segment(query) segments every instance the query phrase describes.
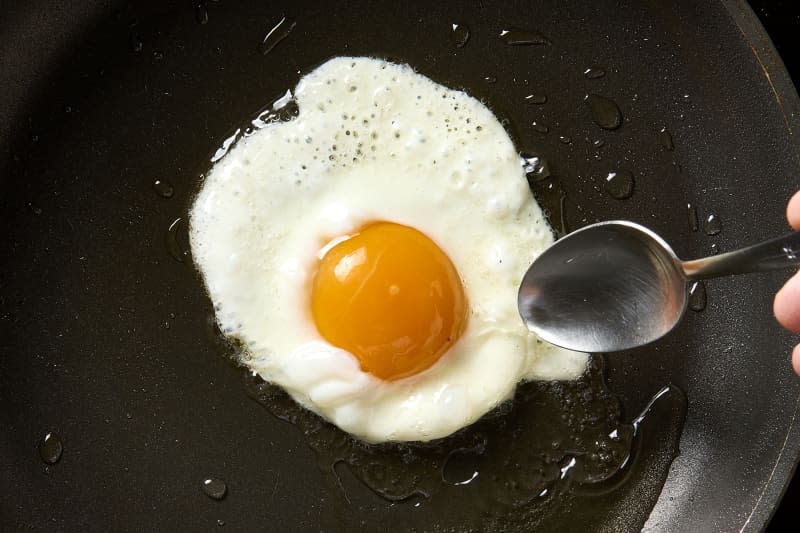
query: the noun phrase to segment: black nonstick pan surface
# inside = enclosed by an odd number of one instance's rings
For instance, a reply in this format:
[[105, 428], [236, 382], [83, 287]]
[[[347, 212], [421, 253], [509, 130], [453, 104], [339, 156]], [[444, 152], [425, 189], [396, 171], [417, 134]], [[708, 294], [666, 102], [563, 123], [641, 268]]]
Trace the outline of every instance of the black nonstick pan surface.
[[[520, 150], [544, 156], [566, 197], [564, 221], [569, 230], [604, 219], [624, 218], [643, 223], [663, 235], [683, 258], [727, 250], [785, 232], [784, 206], [797, 185], [800, 156], [797, 94], [770, 40], [747, 5], [741, 1], [543, 2], [502, 3], [290, 2], [33, 2], [4, 5], [0, 25], [0, 142], [2, 146], [0, 211], [6, 231], [0, 253], [0, 466], [2, 530], [105, 531], [183, 530], [288, 531], [480, 529], [473, 521], [460, 527], [423, 501], [388, 502], [367, 491], [328, 485], [301, 431], [271, 415], [245, 392], [242, 370], [227, 361], [209, 324], [213, 312], [189, 258], [177, 262], [170, 226], [185, 215], [210, 156], [235, 127], [295, 84], [300, 75], [335, 55], [369, 55], [407, 63], [436, 81], [480, 97], [505, 121]], [[797, 418], [800, 386], [787, 361], [793, 340], [771, 317], [771, 299], [787, 273], [708, 281], [706, 309], [691, 313], [674, 333], [650, 347], [604, 357], [607, 386], [620, 401], [621, 417], [629, 423], [661, 387], [671, 383], [686, 393], [687, 407], [678, 452], [654, 508], [627, 503], [604, 516], [586, 515], [586, 529], [644, 528], [659, 531], [757, 531], [765, 526], [794, 469], [800, 446]], [[584, 97], [594, 93], [616, 101], [624, 118], [618, 130], [604, 130], [593, 121]], [[624, 201], [611, 197], [601, 185], [607, 173], [623, 169], [635, 176], [634, 193]], [[498, 34], [511, 27], [539, 32], [550, 44], [508, 46]], [[294, 29], [265, 55], [261, 40], [284, 17]], [[206, 478], [225, 480], [228, 494], [217, 502], [200, 490]], [[52, 449], [40, 447], [47, 433], [57, 435], [63, 449], [54, 465]], [[463, 48], [454, 44], [452, 24], [467, 25], [471, 35]], [[530, 106], [525, 96], [545, 93], [548, 102]], [[153, 185], [156, 180], [171, 184], [171, 195]], [[704, 224], [711, 214], [722, 226]], [[580, 509], [570, 507], [571, 525]]]

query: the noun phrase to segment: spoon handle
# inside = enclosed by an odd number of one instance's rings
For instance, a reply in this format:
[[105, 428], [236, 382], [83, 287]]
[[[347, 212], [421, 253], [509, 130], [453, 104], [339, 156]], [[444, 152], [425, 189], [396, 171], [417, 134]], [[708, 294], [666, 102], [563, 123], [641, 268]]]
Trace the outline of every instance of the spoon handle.
[[682, 264], [683, 270], [688, 280], [698, 280], [730, 275], [781, 269], [800, 265], [800, 231], [727, 253], [684, 262]]

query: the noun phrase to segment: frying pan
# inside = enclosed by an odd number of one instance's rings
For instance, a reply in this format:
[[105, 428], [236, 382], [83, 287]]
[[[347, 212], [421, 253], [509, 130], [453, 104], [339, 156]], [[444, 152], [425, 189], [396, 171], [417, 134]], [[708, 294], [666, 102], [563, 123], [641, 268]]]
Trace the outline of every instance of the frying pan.
[[[353, 491], [345, 504], [326, 483], [301, 432], [272, 416], [245, 393], [240, 370], [223, 357], [209, 325], [212, 310], [188, 258], [179, 263], [169, 254], [169, 226], [185, 214], [212, 152], [235, 126], [296, 83], [298, 76], [334, 55], [371, 55], [407, 63], [437, 81], [481, 97], [506, 123], [519, 148], [544, 156], [566, 197], [563, 219], [569, 230], [603, 219], [625, 218], [643, 223], [664, 236], [682, 257], [696, 257], [785, 232], [783, 210], [800, 169], [798, 97], [770, 41], [744, 1], [709, 1], [571, 2], [543, 1], [502, 3], [298, 2], [30, 2], [4, 5], [0, 25], [2, 185], [0, 208], [6, 233], [0, 253], [0, 406], [0, 478], [3, 482], [0, 516], [4, 530], [113, 531], [230, 529], [237, 530], [442, 530], [441, 517], [424, 505], [385, 502], [367, 490]], [[795, 466], [800, 442], [797, 420], [800, 387], [786, 359], [792, 340], [771, 318], [771, 297], [786, 276], [781, 273], [707, 282], [707, 309], [690, 315], [673, 334], [649, 347], [605, 357], [606, 384], [619, 400], [622, 420], [631, 421], [660, 387], [674, 383], [689, 401], [677, 455], [654, 507], [626, 505], [586, 521], [586, 529], [759, 530], [765, 526]], [[595, 125], [583, 99], [589, 92], [613, 99], [623, 112], [623, 126], [610, 132]], [[607, 173], [624, 168], [635, 176], [634, 194], [627, 200], [612, 199], [600, 186]], [[551, 44], [511, 47], [498, 39], [499, 32], [512, 26], [540, 32]], [[44, 464], [37, 449], [46, 433], [59, 434], [64, 453], [55, 465]], [[284, 16], [297, 26], [267, 54], [258, 48], [265, 35]], [[213, 502], [199, 488], [211, 476], [228, 482], [227, 498]], [[464, 48], [455, 47], [450, 34], [453, 23], [469, 26], [471, 36]], [[707, 236], [701, 223], [711, 214], [723, 222], [721, 233]], [[175, 189], [168, 199], [153, 189], [154, 180], [166, 181]], [[534, 92], [547, 94], [547, 104], [528, 106], [524, 97]], [[693, 204], [700, 222], [695, 232], [686, 205]], [[583, 75], [589, 66], [606, 71], [599, 79]], [[662, 127], [671, 133], [674, 150], [663, 145]], [[340, 507], [335, 522], [325, 522], [332, 504]]]

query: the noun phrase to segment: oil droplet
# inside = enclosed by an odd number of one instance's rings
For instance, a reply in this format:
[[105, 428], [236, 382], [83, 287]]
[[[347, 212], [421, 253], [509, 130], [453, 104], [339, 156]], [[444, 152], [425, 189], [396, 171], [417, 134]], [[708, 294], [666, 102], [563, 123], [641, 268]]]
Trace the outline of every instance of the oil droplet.
[[542, 93], [533, 93], [525, 97], [526, 102], [530, 104], [534, 104], [539, 105], [545, 104], [547, 101], [547, 96]]
[[622, 114], [620, 109], [616, 103], [612, 100], [602, 96], [594, 94], [588, 94], [586, 98], [593, 121], [599, 126], [604, 129], [613, 130], [619, 128], [622, 123]]
[[712, 243], [710, 247], [710, 254], [713, 255], [718, 255], [720, 252], [719, 247], [716, 243]]
[[195, 9], [195, 13], [196, 19], [200, 24], [207, 24], [209, 19], [208, 12], [207, 8], [204, 2], [201, 2], [196, 5]]
[[542, 134], [546, 134], [549, 132], [549, 128], [545, 125], [541, 123], [533, 121], [532, 124], [533, 129], [538, 133]]
[[699, 221], [696, 207], [693, 204], [689, 203], [687, 205], [687, 212], [689, 224], [693, 232], [698, 231], [699, 227]]
[[38, 205], [32, 202], [27, 202], [26, 207], [35, 215], [41, 215], [43, 211], [42, 210]]
[[703, 281], [694, 281], [690, 287], [689, 294], [688, 307], [695, 312], [701, 312], [707, 307], [707, 295], [705, 285]]
[[161, 197], [166, 198], [171, 198], [174, 194], [174, 188], [170, 183], [165, 180], [156, 179], [153, 183], [153, 186], [155, 190]]
[[539, 32], [531, 30], [526, 30], [515, 28], [508, 28], [510, 29], [500, 31], [500, 39], [506, 44], [515, 46], [524, 45], [549, 45], [552, 43]]
[[[290, 90], [287, 90], [284, 95], [277, 99], [269, 106], [263, 109], [251, 122], [252, 128], [248, 127], [243, 134], [246, 138], [253, 134], [255, 130], [261, 129], [274, 122], [284, 122], [289, 121], [297, 117], [299, 113], [299, 107]], [[240, 130], [237, 130], [234, 135], [228, 138], [214, 156], [212, 162], [225, 155], [235, 141]], [[306, 136], [305, 143], [312, 143], [312, 136]]]
[[217, 524], [220, 528], [221, 527], [225, 525], [225, 521], [221, 519], [217, 520]]
[[632, 195], [634, 187], [634, 179], [631, 172], [624, 170], [619, 170], [615, 172], [611, 172], [607, 175], [604, 187], [607, 193], [615, 199], [627, 199]]
[[792, 248], [792, 247], [787, 245], [782, 248], [782, 252], [785, 254], [786, 258], [792, 261], [794, 261], [798, 259], [797, 251]]
[[39, 449], [40, 456], [45, 463], [49, 465], [53, 465], [59, 461], [63, 452], [63, 444], [59, 436], [54, 433], [47, 433], [43, 440], [40, 444]]
[[467, 485], [476, 479], [479, 475], [478, 467], [481, 456], [485, 450], [485, 444], [473, 449], [464, 450], [460, 449], [452, 451], [447, 458], [442, 470], [442, 480], [446, 483], [457, 486], [462, 485]]
[[570, 227], [567, 220], [567, 210], [566, 212], [567, 198], [566, 193], [560, 190], [560, 194], [558, 208], [558, 218], [560, 225], [559, 233], [556, 238], [562, 237], [570, 233]]
[[550, 166], [546, 159], [539, 155], [534, 153], [527, 154], [521, 154], [520, 158], [520, 162], [527, 176], [536, 180], [543, 180], [551, 176]]
[[597, 139], [591, 142], [594, 147], [599, 149], [605, 145], [605, 141], [602, 139]]
[[666, 150], [670, 151], [674, 151], [674, 143], [671, 134], [666, 127], [662, 127], [659, 131], [659, 142]]
[[565, 479], [570, 471], [576, 466], [577, 462], [576, 457], [567, 455], [562, 459], [561, 464], [564, 465], [559, 467], [560, 473], [560, 479]]
[[296, 21], [288, 22], [286, 16], [283, 16], [279, 22], [269, 30], [259, 46], [260, 51], [264, 55], [268, 54], [271, 51], [283, 40], [287, 37], [296, 26]]
[[470, 30], [467, 25], [454, 23], [452, 26], [452, 31], [450, 35], [451, 41], [456, 48], [462, 48], [466, 45], [470, 38], [471, 34]]
[[227, 493], [227, 486], [224, 481], [214, 478], [208, 478], [203, 481], [203, 483], [201, 487], [203, 492], [209, 497], [218, 501], [224, 499]]
[[415, 508], [420, 508], [427, 499], [424, 495], [416, 493], [418, 494], [413, 494], [407, 498], [403, 500], [403, 504], [407, 506], [409, 505]]
[[132, 52], [136, 53], [140, 52], [143, 48], [143, 43], [141, 39], [137, 33], [132, 32], [129, 37], [129, 46]]
[[152, 55], [153, 62], [159, 62], [163, 60], [164, 56], [162, 52], [158, 51], [154, 51]]
[[600, 67], [590, 67], [585, 69], [583, 73], [587, 79], [597, 79], [602, 77], [606, 75], [606, 71]]
[[707, 235], [712, 236], [716, 235], [720, 233], [722, 229], [722, 223], [719, 217], [713, 214], [709, 214], [704, 223], [704, 230]]
[[564, 144], [570, 144], [572, 143], [572, 139], [568, 136], [559, 136], [559, 141]]
[[493, 76], [486, 76], [485, 78], [484, 76], [484, 81], [489, 84], [496, 84], [497, 82], [497, 78]]
[[183, 263], [189, 254], [187, 243], [188, 241], [188, 236], [186, 233], [182, 218], [178, 217], [169, 226], [166, 239], [167, 249], [170, 255], [178, 262]]
[[[238, 139], [241, 132], [241, 128], [237, 128], [235, 132], [223, 141], [222, 145], [217, 149], [212, 157], [211, 156], [210, 162], [215, 163], [227, 154], [229, 150]], [[260, 115], [258, 118], [260, 119]]]
[[294, 117], [299, 113], [299, 109], [297, 103], [292, 94], [291, 90], [287, 90], [282, 96], [274, 101], [271, 107], [273, 111], [277, 112], [277, 120], [287, 121]]

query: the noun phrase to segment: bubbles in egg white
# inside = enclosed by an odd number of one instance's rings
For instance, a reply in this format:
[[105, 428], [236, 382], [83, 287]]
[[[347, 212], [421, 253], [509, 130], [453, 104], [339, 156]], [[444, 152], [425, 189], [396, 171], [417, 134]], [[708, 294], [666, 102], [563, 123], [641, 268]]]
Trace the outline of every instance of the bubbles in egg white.
[[[530, 192], [514, 146], [499, 122], [485, 106], [465, 93], [445, 88], [405, 66], [368, 58], [332, 58], [300, 80], [294, 93], [300, 114], [292, 121], [272, 123], [236, 144], [210, 171], [191, 211], [191, 250], [213, 301], [221, 330], [246, 345], [245, 363], [266, 380], [282, 386], [295, 400], [352, 434], [371, 442], [428, 440], [443, 437], [467, 425], [511, 397], [519, 380], [577, 378], [586, 366], [587, 354], [571, 352], [543, 343], [527, 331], [516, 310], [516, 292], [527, 266], [553, 242], [552, 233]], [[463, 335], [434, 366], [415, 376], [387, 383], [361, 370], [354, 356], [327, 343], [317, 332], [311, 315], [309, 289], [321, 248], [333, 238], [350, 234], [366, 223], [382, 219], [420, 229], [448, 255], [461, 276], [470, 312]]]

